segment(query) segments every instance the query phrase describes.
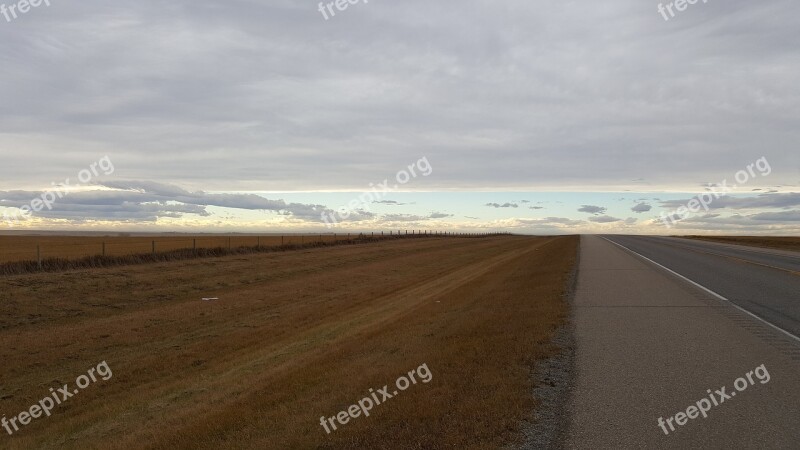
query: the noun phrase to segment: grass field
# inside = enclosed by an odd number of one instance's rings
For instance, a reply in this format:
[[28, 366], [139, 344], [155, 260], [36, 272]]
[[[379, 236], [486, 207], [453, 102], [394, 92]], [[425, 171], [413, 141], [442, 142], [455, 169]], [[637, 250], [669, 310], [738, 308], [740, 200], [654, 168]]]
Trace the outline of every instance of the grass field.
[[66, 270], [104, 268], [212, 257], [217, 257], [340, 245], [372, 243], [390, 239], [414, 239], [423, 238], [456, 239], [495, 236], [502, 234], [465, 234], [417, 230], [403, 233], [399, 231], [384, 232], [277, 235], [260, 236], [254, 235], [207, 235], [193, 236], [189, 235], [121, 236], [53, 236], [31, 235], [0, 235], [0, 276], [42, 272], [60, 272]]
[[766, 248], [770, 248], [796, 251], [800, 251], [800, 237], [769, 237], [747, 236], [685, 236], [688, 238], [724, 243], [746, 245]]
[[[568, 317], [565, 295], [577, 254], [578, 237], [537, 238], [504, 236], [475, 239], [433, 239], [389, 240], [362, 246], [342, 246], [112, 268], [0, 277], [0, 408], [5, 417], [13, 417], [49, 394], [49, 388], [58, 388], [105, 360], [114, 377], [93, 384], [53, 410], [53, 416], [38, 418], [12, 436], [0, 433], [0, 447], [16, 449], [41, 448], [491, 448], [512, 443], [537, 404], [532, 395], [534, 364], [559, 350], [549, 340]], [[328, 435], [320, 425], [320, 416], [331, 417], [362, 398], [425, 363], [431, 372], [431, 382], [419, 383]], [[200, 297], [219, 297], [216, 302], [203, 302]]]
[[[227, 236], [217, 235], [170, 235], [136, 236], [72, 236], [0, 235], [0, 264], [10, 262], [54, 258], [74, 259], [100, 255], [121, 256], [151, 253], [154, 249], [158, 252], [166, 252], [183, 249], [201, 248], [231, 248], [244, 247], [292, 245], [316, 242], [328, 243], [356, 238], [359, 234], [338, 233], [340, 234], [294, 235], [279, 236], [275, 235], [260, 236], [238, 235]], [[376, 233], [367, 233], [371, 237]]]

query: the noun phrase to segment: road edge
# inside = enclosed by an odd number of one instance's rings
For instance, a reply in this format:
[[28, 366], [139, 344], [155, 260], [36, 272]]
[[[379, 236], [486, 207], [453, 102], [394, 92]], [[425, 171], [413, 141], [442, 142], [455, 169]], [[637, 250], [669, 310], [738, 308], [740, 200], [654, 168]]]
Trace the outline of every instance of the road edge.
[[520, 443], [506, 448], [525, 449], [565, 449], [571, 417], [570, 407], [575, 377], [576, 340], [573, 304], [577, 286], [580, 263], [582, 236], [578, 236], [579, 241], [576, 251], [575, 263], [570, 272], [563, 299], [568, 305], [568, 314], [563, 323], [554, 331], [551, 343], [561, 350], [553, 357], [538, 362], [533, 371], [534, 387], [531, 393], [538, 403], [530, 420], [525, 421], [520, 432]]
[[760, 323], [769, 327], [800, 344], [800, 337], [799, 337], [738, 305], [725, 297], [679, 273], [623, 245], [613, 241], [604, 236], [598, 236], [607, 241], [615, 245], [630, 253], [636, 257], [640, 258], [673, 276], [695, 287], [721, 301], [725, 304], [731, 306], [750, 317], [755, 319]]

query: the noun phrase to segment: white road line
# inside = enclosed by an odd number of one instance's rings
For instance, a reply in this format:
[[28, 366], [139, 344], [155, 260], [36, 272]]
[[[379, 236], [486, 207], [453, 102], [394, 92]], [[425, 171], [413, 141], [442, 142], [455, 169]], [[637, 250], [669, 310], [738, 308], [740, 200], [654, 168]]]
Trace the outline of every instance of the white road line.
[[767, 255], [793, 259], [800, 259], [800, 253], [789, 251], [769, 248], [751, 247], [741, 244], [732, 244], [679, 237], [651, 236], [659, 239], [673, 241], [677, 241], [690, 248], [693, 243], [697, 247], [703, 248], [704, 244], [709, 244], [709, 247], [718, 246], [728, 250]]
[[739, 310], [779, 331], [799, 342], [800, 342], [800, 337], [797, 336], [769, 322], [732, 302], [728, 299], [721, 295], [680, 274], [628, 248], [605, 237], [599, 236], [603, 239], [628, 251], [674, 275], [686, 281], [712, 295], [723, 301], [728, 303]]

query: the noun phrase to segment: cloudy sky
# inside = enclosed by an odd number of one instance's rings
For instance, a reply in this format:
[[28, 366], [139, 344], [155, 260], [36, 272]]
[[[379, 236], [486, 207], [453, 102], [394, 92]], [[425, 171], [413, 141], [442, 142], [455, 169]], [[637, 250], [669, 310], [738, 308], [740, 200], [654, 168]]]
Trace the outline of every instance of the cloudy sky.
[[[360, 1], [333, 15], [315, 0], [152, 1], [54, 0], [23, 13], [13, 0], [0, 2], [0, 162], [0, 210], [3, 229], [234, 231], [326, 230], [326, 222], [342, 229], [499, 229], [522, 233], [605, 232], [646, 233], [800, 233], [800, 34], [797, 30], [800, 3], [795, 0], [714, 0], [693, 5], [665, 20], [655, 0], [553, 1], [519, 0]], [[709, 183], [737, 187], [677, 221], [675, 211], [709, 188]]]

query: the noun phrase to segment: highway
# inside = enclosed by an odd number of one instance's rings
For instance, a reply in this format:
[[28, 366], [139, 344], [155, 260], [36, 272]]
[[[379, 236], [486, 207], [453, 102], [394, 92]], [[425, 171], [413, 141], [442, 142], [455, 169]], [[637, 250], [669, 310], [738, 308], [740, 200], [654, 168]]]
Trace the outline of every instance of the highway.
[[656, 237], [605, 236], [610, 240], [684, 276], [795, 336], [800, 336], [800, 253], [678, 238]]
[[[800, 343], [797, 339], [799, 290], [798, 258], [792, 253], [670, 238], [619, 236], [582, 236], [577, 285], [572, 301], [575, 344], [574, 370], [564, 447], [573, 448], [795, 448], [800, 439], [800, 417], [796, 411], [800, 401]], [[744, 384], [746, 376], [754, 377], [760, 366], [769, 373], [769, 380]], [[697, 417], [697, 405], [706, 406], [705, 399], [717, 401], [704, 416]], [[746, 389], [733, 389], [738, 384]]]

